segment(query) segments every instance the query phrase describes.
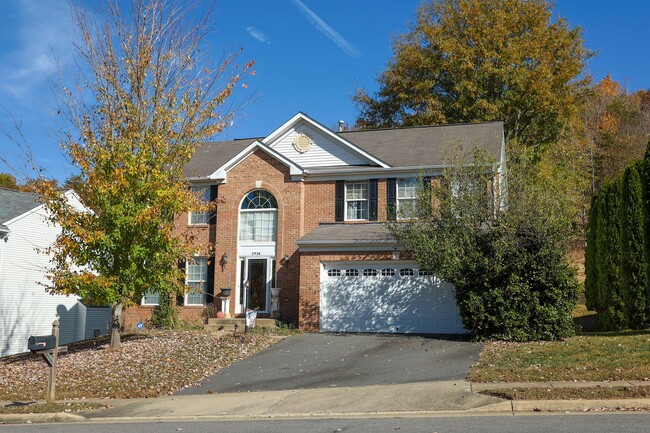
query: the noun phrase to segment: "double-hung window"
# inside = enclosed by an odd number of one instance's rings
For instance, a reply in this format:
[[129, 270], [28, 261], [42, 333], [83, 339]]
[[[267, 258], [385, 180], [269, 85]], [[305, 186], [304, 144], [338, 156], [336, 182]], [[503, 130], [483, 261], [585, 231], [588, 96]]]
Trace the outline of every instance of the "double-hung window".
[[420, 186], [420, 182], [418, 178], [401, 178], [397, 180], [397, 209], [399, 218], [413, 218], [416, 216], [417, 204], [417, 193]]
[[368, 200], [368, 192], [369, 186], [368, 181], [362, 181], [356, 182], [346, 182], [345, 187], [345, 198], [346, 220], [367, 220], [368, 218], [369, 205]]
[[187, 260], [186, 273], [186, 280], [188, 288], [188, 291], [186, 295], [186, 305], [205, 305], [206, 300], [206, 296], [205, 292], [207, 283], [207, 279], [208, 267], [207, 258], [203, 257], [194, 257]]
[[160, 294], [156, 292], [146, 292], [143, 297], [141, 304], [142, 305], [159, 305], [160, 299]]
[[[199, 224], [208, 224], [209, 217], [210, 213], [208, 209], [204, 209], [196, 212], [190, 212], [190, 219], [189, 223], [192, 225]], [[206, 206], [210, 201], [210, 187], [204, 186], [200, 187], [192, 187], [193, 192], [195, 193]]]

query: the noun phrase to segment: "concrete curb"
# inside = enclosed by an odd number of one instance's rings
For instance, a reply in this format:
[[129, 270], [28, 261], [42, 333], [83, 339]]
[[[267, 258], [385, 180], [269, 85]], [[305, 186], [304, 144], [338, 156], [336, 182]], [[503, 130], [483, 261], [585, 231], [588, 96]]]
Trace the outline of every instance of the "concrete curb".
[[[216, 420], [227, 421], [273, 419], [312, 419], [335, 418], [339, 419], [352, 418], [420, 417], [459, 416], [473, 415], [477, 416], [495, 414], [508, 414], [546, 412], [601, 412], [607, 410], [643, 409], [650, 410], [650, 399], [612, 399], [610, 400], [525, 400], [505, 401], [498, 403], [466, 410], [448, 411], [382, 411], [299, 413], [253, 414], [237, 416], [232, 414], [224, 415], [201, 415], [197, 416], [181, 415], [157, 416], [96, 417], [91, 413], [82, 414], [64, 413], [20, 414], [6, 414], [0, 415], [0, 423], [14, 424], [23, 423], [87, 422], [149, 422], [172, 421], [202, 421]], [[103, 409], [94, 409], [100, 411]]]

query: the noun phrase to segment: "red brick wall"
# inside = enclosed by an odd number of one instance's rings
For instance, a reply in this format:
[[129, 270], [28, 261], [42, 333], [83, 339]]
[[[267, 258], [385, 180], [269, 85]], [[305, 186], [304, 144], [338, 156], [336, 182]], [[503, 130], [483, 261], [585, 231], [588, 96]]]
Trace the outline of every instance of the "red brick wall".
[[[234, 314], [237, 283], [236, 273], [238, 264], [237, 252], [239, 207], [245, 194], [254, 189], [265, 189], [273, 193], [278, 202], [278, 229], [276, 247], [276, 285], [282, 289], [280, 306], [282, 319], [297, 323], [305, 330], [318, 331], [320, 295], [320, 260], [363, 260], [365, 256], [370, 260], [386, 259], [386, 255], [374, 253], [347, 255], [305, 253], [300, 257], [295, 241], [322, 223], [335, 221], [335, 181], [305, 182], [291, 180], [289, 168], [262, 150], [257, 150], [228, 173], [227, 183], [218, 186], [216, 225], [188, 226], [188, 217], [185, 213], [177, 218], [179, 232], [184, 231], [193, 236], [198, 251], [205, 251], [210, 243], [214, 245], [215, 262], [214, 286], [216, 295], [221, 287], [233, 289], [230, 298], [230, 314]], [[125, 311], [125, 326], [134, 327], [137, 322], [150, 320], [152, 307], [131, 307]], [[191, 324], [206, 320], [209, 313], [202, 307], [179, 307], [179, 317]], [[386, 178], [378, 181], [378, 217], [380, 221], [386, 221]], [[222, 266], [219, 262], [225, 253], [230, 261]], [[285, 263], [282, 259], [286, 254], [290, 260]], [[261, 185], [257, 187], [257, 181], [261, 181]]]

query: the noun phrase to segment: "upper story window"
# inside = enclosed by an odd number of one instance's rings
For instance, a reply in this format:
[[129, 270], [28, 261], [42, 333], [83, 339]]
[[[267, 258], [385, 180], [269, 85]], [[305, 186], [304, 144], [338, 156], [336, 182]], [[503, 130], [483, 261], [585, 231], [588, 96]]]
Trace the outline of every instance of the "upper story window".
[[[189, 221], [190, 225], [197, 224], [208, 224], [210, 212], [206, 209], [201, 211], [195, 212], [190, 212]], [[206, 204], [210, 202], [210, 187], [206, 186], [197, 187], [193, 185], [192, 190], [200, 199], [200, 200]]]
[[265, 190], [255, 190], [248, 193], [243, 200], [240, 209], [240, 217], [239, 240], [246, 242], [272, 242], [276, 241], [277, 227], [277, 202], [274, 196], [269, 192]]
[[399, 218], [413, 218], [416, 216], [417, 204], [417, 193], [421, 183], [418, 178], [401, 178], [397, 180], [397, 209]]
[[369, 207], [368, 204], [368, 193], [369, 185], [367, 181], [361, 181], [357, 182], [345, 182], [345, 198], [346, 220], [367, 220]]

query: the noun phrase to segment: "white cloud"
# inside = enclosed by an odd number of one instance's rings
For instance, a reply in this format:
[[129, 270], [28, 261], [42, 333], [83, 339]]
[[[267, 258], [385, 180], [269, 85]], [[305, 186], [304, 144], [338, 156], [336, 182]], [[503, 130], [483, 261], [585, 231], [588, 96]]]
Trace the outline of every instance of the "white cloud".
[[247, 26], [246, 30], [253, 38], [262, 43], [265, 43], [270, 44], [270, 42], [267, 36], [261, 31], [252, 26]]
[[292, 2], [298, 9], [308, 20], [315, 28], [332, 41], [343, 51], [349, 56], [355, 58], [360, 56], [361, 52], [325, 22], [303, 3], [299, 0], [291, 0]]
[[14, 98], [20, 103], [27, 103], [26, 99], [34, 97], [33, 92], [43, 91], [49, 77], [57, 70], [57, 60], [63, 63], [69, 58], [73, 50], [71, 39], [71, 29], [67, 2], [60, 2], [32, 0], [20, 0], [12, 3], [10, 13], [18, 19], [11, 22], [10, 28], [5, 27], [4, 33], [11, 43], [6, 45], [0, 49], [0, 93]]

